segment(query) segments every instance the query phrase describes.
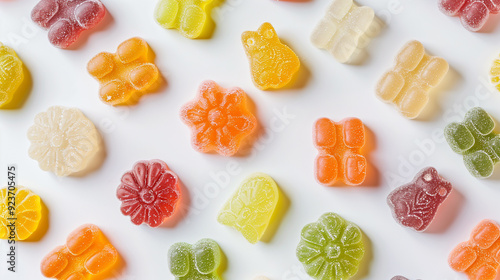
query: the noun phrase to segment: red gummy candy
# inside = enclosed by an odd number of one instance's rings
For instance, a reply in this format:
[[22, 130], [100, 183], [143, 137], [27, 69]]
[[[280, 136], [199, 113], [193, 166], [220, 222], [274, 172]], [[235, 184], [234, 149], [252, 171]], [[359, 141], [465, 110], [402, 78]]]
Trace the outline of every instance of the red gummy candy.
[[97, 25], [105, 16], [106, 10], [103, 4], [98, 0], [42, 0], [32, 9], [31, 17], [34, 22], [43, 28], [48, 29], [48, 36], [51, 43], [57, 47], [62, 48], [66, 48], [75, 42], [83, 31], [90, 29]]
[[439, 0], [438, 4], [441, 11], [445, 14], [449, 16], [460, 16], [463, 26], [467, 29], [471, 31], [478, 31], [483, 27], [487, 20], [490, 14], [496, 14], [500, 12], [500, 0]]

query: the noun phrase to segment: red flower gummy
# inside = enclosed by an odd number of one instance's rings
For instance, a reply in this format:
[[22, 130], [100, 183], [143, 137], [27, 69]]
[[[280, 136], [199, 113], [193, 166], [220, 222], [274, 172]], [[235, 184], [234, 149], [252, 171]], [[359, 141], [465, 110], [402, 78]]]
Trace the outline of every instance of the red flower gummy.
[[122, 201], [121, 210], [124, 215], [131, 217], [132, 223], [139, 225], [145, 223], [152, 227], [157, 227], [161, 224], [174, 213], [175, 209], [181, 195], [178, 177], [168, 168], [167, 164], [160, 160], [152, 160], [148, 161], [140, 161], [135, 164], [132, 170], [127, 172], [122, 176], [121, 183], [117, 190], [117, 198]]
[[500, 227], [494, 222], [490, 220], [483, 220], [474, 228], [468, 241], [461, 243], [450, 253], [448, 261], [451, 268], [457, 271], [465, 273], [469, 279], [480, 280], [492, 280], [496, 279], [498, 273], [498, 269], [500, 265]]
[[201, 152], [209, 152], [213, 150], [222, 155], [227, 156], [234, 155], [238, 150], [244, 138], [250, 134], [257, 127], [257, 120], [249, 110], [246, 103], [246, 93], [241, 89], [236, 87], [228, 89], [221, 88], [218, 84], [213, 81], [204, 81], [199, 88], [199, 93], [196, 99], [186, 104], [181, 110], [181, 119], [192, 129], [192, 143], [194, 148]]
[[410, 183], [404, 185], [392, 191], [387, 198], [387, 202], [391, 209], [394, 219], [399, 223], [404, 226], [412, 228], [417, 231], [423, 231], [428, 228], [435, 216], [438, 208], [448, 196], [452, 190], [452, 185], [441, 177], [433, 167], [428, 167], [421, 170]]
[[42, 0], [32, 9], [31, 17], [34, 22], [43, 28], [48, 29], [48, 36], [51, 43], [57, 47], [62, 48], [66, 48], [75, 42], [83, 31], [94, 27], [105, 17], [106, 10], [103, 4], [98, 0]]
[[438, 4], [441, 11], [445, 14], [449, 16], [460, 16], [462, 24], [465, 28], [471, 31], [478, 31], [483, 27], [487, 20], [490, 14], [496, 14], [500, 12], [500, 0], [439, 0]]

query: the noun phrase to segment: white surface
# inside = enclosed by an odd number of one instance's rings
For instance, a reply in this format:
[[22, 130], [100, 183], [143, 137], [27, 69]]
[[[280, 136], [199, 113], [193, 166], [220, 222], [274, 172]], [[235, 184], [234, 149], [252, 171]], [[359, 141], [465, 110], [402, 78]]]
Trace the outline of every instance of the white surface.
[[[460, 120], [465, 112], [463, 106], [480, 105], [496, 119], [500, 119], [500, 93], [487, 88], [487, 74], [492, 60], [498, 55], [500, 26], [487, 33], [471, 33], [463, 28], [458, 19], [445, 16], [438, 10], [436, 1], [384, 0], [358, 2], [371, 6], [386, 25], [367, 47], [368, 57], [362, 65], [342, 65], [326, 52], [315, 48], [309, 42], [310, 33], [329, 1], [315, 0], [303, 3], [279, 2], [268, 0], [228, 0], [220, 7], [215, 32], [210, 40], [188, 40], [174, 30], [164, 30], [152, 19], [156, 0], [103, 0], [111, 16], [75, 50], [61, 50], [49, 45], [46, 32], [33, 25], [29, 17], [36, 0], [2, 0], [0, 4], [0, 41], [14, 48], [31, 72], [34, 88], [21, 110], [0, 110], [0, 183], [6, 184], [6, 164], [15, 163], [19, 167], [18, 181], [40, 195], [49, 210], [49, 229], [40, 241], [18, 244], [19, 272], [15, 275], [0, 271], [0, 279], [43, 279], [38, 269], [41, 258], [56, 246], [62, 244], [69, 232], [84, 223], [93, 223], [99, 226], [119, 251], [126, 264], [116, 275], [116, 279], [173, 279], [168, 269], [166, 253], [170, 245], [179, 241], [194, 242], [204, 237], [212, 238], [219, 243], [228, 261], [223, 279], [251, 279], [257, 275], [265, 275], [272, 279], [304, 279], [295, 251], [303, 225], [316, 220], [323, 212], [332, 211], [359, 225], [371, 242], [368, 272], [357, 278], [382, 280], [400, 274], [413, 279], [467, 279], [447, 266], [447, 255], [455, 245], [467, 239], [472, 228], [482, 219], [490, 218], [500, 222], [499, 185], [500, 165], [491, 180], [477, 180], [468, 174], [459, 155], [453, 153], [445, 142], [437, 142], [424, 157], [416, 141], [430, 141], [433, 131], [441, 131], [450, 120]], [[256, 106], [258, 119], [270, 136], [257, 139], [252, 156], [229, 158], [198, 153], [191, 148], [189, 140], [190, 132], [178, 117], [180, 106], [194, 97], [198, 85], [205, 79], [213, 79], [224, 87], [237, 86], [243, 88]], [[25, 135], [36, 114], [52, 105], [74, 106], [81, 109], [98, 127], [106, 143], [107, 157], [100, 169], [82, 178], [59, 178], [38, 168], [37, 163], [26, 155], [29, 143]], [[378, 171], [379, 180], [374, 187], [330, 188], [316, 184], [313, 175], [313, 163], [316, 153], [311, 137], [312, 124], [318, 117], [329, 117], [336, 120], [352, 116], [361, 118], [377, 142], [368, 158]], [[192, 203], [188, 216], [174, 228], [135, 226], [121, 212], [115, 194], [121, 175], [140, 159], [161, 158], [177, 173], [190, 193]], [[395, 54], [403, 44], [412, 39], [420, 40], [431, 54], [442, 56], [449, 62], [451, 68], [444, 85], [433, 97], [430, 107], [435, 109], [426, 120], [406, 120], [392, 107], [381, 102], [374, 97], [374, 86], [381, 74], [391, 66]], [[116, 108], [103, 104], [98, 98], [98, 84], [86, 71], [86, 62], [100, 51], [114, 51], [120, 42], [134, 36], [145, 38], [156, 54], [156, 63], [169, 84], [161, 92], [144, 96], [137, 106]], [[244, 177], [256, 171], [265, 172], [274, 178], [290, 201], [290, 205], [271, 242], [251, 245], [237, 231], [216, 223], [216, 213]], [[454, 185], [458, 199], [444, 206], [455, 216], [446, 229], [432, 233], [419, 233], [401, 227], [393, 220], [385, 200], [388, 193], [399, 184], [411, 180], [418, 170], [431, 164]], [[240, 36], [244, 30], [255, 30], [265, 21], [272, 22], [279, 36], [297, 53], [310, 74], [303, 88], [262, 93], [252, 83]], [[231, 161], [240, 166], [227, 185], [219, 187], [207, 203], [201, 203], [200, 194], [215, 181], [212, 174], [220, 174]], [[285, 110], [295, 116], [286, 126], [271, 129], [276, 112]], [[2, 242], [1, 252], [2, 266], [6, 244]], [[399, 175], [399, 181], [389, 180], [391, 174]]]

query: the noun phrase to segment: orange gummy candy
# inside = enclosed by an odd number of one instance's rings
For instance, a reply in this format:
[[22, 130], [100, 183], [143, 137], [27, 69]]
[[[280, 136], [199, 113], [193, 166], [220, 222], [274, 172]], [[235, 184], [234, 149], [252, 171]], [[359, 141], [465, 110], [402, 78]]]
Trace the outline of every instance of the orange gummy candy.
[[181, 119], [192, 129], [192, 143], [194, 148], [201, 152], [215, 151], [220, 154], [226, 156], [234, 155], [238, 151], [243, 139], [251, 133], [257, 127], [257, 120], [249, 110], [247, 106], [245, 92], [241, 89], [236, 87], [228, 89], [221, 88], [218, 84], [213, 81], [205, 81], [200, 86], [198, 95], [196, 99], [186, 104], [181, 110]]
[[365, 143], [365, 132], [363, 122], [356, 118], [349, 118], [345, 119], [340, 122], [335, 122], [326, 118], [321, 118], [315, 122], [313, 135], [315, 145], [319, 152], [316, 159], [315, 170], [315, 175], [320, 184], [331, 186], [340, 180], [349, 185], [358, 185], [364, 182], [366, 175], [366, 158], [359, 152]]
[[118, 258], [118, 254], [116, 250], [106, 239], [98, 227], [92, 224], [88, 224], [80, 227], [73, 231], [68, 237], [64, 246], [60, 246], [44, 257], [41, 263], [41, 272], [46, 277], [61, 280], [71, 280], [92, 279], [112, 267], [116, 262]]
[[494, 222], [490, 220], [483, 220], [474, 228], [468, 241], [461, 243], [450, 253], [448, 261], [452, 269], [466, 274], [469, 279], [492, 280], [496, 279], [498, 273], [498, 269], [500, 265], [500, 227]]
[[149, 62], [148, 55], [149, 46], [145, 40], [136, 37], [125, 41], [119, 45], [115, 54], [104, 52], [100, 53], [90, 60], [87, 66], [87, 71], [100, 82], [100, 97], [103, 102], [112, 105], [116, 105], [128, 103], [136, 92], [144, 92], [156, 82], [159, 76], [159, 71], [155, 64]]

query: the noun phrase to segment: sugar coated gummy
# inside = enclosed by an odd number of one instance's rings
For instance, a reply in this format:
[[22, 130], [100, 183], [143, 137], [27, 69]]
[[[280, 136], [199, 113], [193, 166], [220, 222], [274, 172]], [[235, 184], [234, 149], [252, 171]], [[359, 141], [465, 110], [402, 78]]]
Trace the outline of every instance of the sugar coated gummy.
[[494, 166], [500, 159], [500, 136], [493, 131], [495, 126], [494, 120], [489, 115], [486, 111], [479, 107], [476, 107], [469, 110], [466, 114], [463, 122], [459, 123], [455, 122], [446, 126], [444, 135], [449, 145], [454, 152], [463, 155], [464, 164], [472, 175], [479, 178], [486, 178], [491, 176], [494, 170]]
[[387, 198], [387, 202], [391, 209], [394, 219], [399, 223], [404, 226], [412, 228], [417, 231], [423, 231], [428, 228], [435, 216], [438, 208], [448, 196], [452, 190], [452, 185], [441, 177], [433, 167], [426, 167], [419, 172], [411, 182], [400, 187], [392, 191]]
[[253, 132], [257, 125], [257, 120], [249, 110], [247, 105], [245, 92], [239, 88], [224, 89], [213, 81], [205, 81], [200, 85], [198, 96], [192, 101], [183, 106], [180, 113], [181, 119], [192, 129], [192, 144], [195, 149], [201, 152], [207, 152], [214, 151], [225, 156], [230, 156], [235, 154], [238, 150], [244, 138]]
[[500, 0], [438, 0], [438, 5], [441, 11], [445, 14], [449, 16], [459, 16], [464, 27], [471, 31], [479, 31], [485, 24], [490, 14], [497, 14], [500, 10]]
[[277, 185], [272, 178], [265, 174], [257, 173], [250, 176], [244, 180], [238, 189], [223, 207], [218, 216], [218, 222], [224, 225], [230, 226], [240, 231], [247, 240], [251, 243], [257, 243], [261, 238], [269, 224], [279, 199], [279, 193]]
[[359, 7], [351, 0], [333, 0], [327, 9], [325, 14], [314, 30], [311, 36], [311, 40], [314, 45], [319, 48], [328, 50], [339, 62], [344, 63], [348, 61], [355, 51], [359, 44], [360, 38], [365, 32], [373, 21], [374, 17], [374, 10], [365, 6]]
[[34, 124], [30, 127], [27, 134], [31, 144], [29, 148], [29, 155], [32, 159], [37, 160], [41, 169], [47, 171], [52, 171], [58, 176], [67, 176], [80, 171], [84, 170], [100, 149], [100, 140], [99, 135], [94, 125], [89, 119], [85, 117], [81, 111], [75, 108], [67, 108], [59, 106], [52, 106], [45, 112], [40, 113], [35, 116]]
[[313, 137], [314, 143], [319, 152], [315, 164], [315, 176], [319, 183], [330, 186], [339, 181], [341, 181], [348, 185], [358, 185], [364, 182], [366, 175], [366, 168], [367, 164], [366, 159], [361, 153], [361, 149], [365, 143], [365, 132], [363, 122], [356, 118], [349, 118], [345, 119], [340, 122], [335, 122], [326, 118], [321, 118], [316, 121], [313, 131]]
[[61, 48], [67, 48], [75, 42], [83, 31], [94, 27], [105, 17], [106, 10], [103, 4], [98, 0], [42, 0], [33, 8], [31, 15], [32, 20], [42, 28], [48, 29], [48, 33], [49, 41], [55, 46]]
[[317, 280], [345, 280], [350, 278], [356, 274], [358, 270], [365, 251], [362, 239], [362, 232], [355, 224], [346, 220], [334, 213], [325, 213], [320, 217], [318, 221], [307, 225], [302, 229], [301, 236], [301, 240], [296, 250], [296, 254], [299, 260], [303, 265], [308, 275]]
[[4, 45], [0, 42], [0, 107], [9, 103], [13, 98], [16, 92], [22, 83], [24, 79], [23, 64], [13, 49]]
[[409, 41], [399, 52], [396, 57], [394, 67], [383, 75], [376, 87], [376, 94], [382, 101], [394, 104], [405, 117], [412, 119], [417, 117], [425, 107], [429, 100], [429, 91], [440, 83], [448, 71], [449, 67], [447, 62], [443, 58], [427, 55], [424, 47], [419, 41]]
[[[24, 240], [30, 237], [35, 232], [39, 225], [42, 215], [42, 209], [40, 197], [25, 187], [20, 186], [16, 186], [14, 190], [10, 190], [6, 187], [0, 190], [0, 239], [11, 239], [12, 234], [14, 234], [14, 240]], [[14, 220], [16, 225], [14, 229], [8, 226]], [[8, 207], [14, 205], [11, 203], [15, 203], [15, 211]]]
[[271, 24], [266, 22], [256, 31], [247, 31], [242, 34], [242, 42], [250, 63], [251, 73], [254, 83], [261, 90], [282, 88], [290, 82], [300, 67], [300, 61], [296, 54], [287, 46], [281, 42], [275, 30]]
[[149, 47], [146, 41], [138, 37], [134, 37], [123, 42], [119, 45], [115, 54], [104, 52], [100, 53], [90, 60], [87, 66], [88, 72], [100, 82], [100, 98], [105, 104], [114, 105], [126, 104], [133, 100], [134, 94], [144, 92], [150, 88], [159, 78], [159, 71], [155, 64], [150, 62], [148, 56], [148, 51]]
[[500, 251], [500, 227], [494, 222], [490, 220], [483, 220], [474, 228], [468, 241], [461, 243], [455, 247], [449, 256], [448, 261], [451, 268], [459, 272], [463, 272], [472, 280], [478, 279], [483, 280], [492, 280], [497, 279], [498, 269], [500, 265], [500, 261], [499, 257]]
[[208, 239], [202, 239], [193, 245], [181, 242], [173, 244], [170, 248], [168, 254], [170, 271], [174, 275], [176, 280], [192, 280], [196, 279], [211, 280], [219, 280], [221, 279], [217, 272], [218, 269], [221, 262], [221, 256], [222, 254], [218, 245], [214, 240]]
[[112, 268], [115, 264], [118, 258], [118, 253], [114, 247], [109, 243], [97, 226], [91, 224], [87, 224], [81, 226], [69, 234], [65, 245], [56, 247], [54, 250], [44, 257], [41, 263], [41, 272], [46, 277], [61, 280], [98, 279], [106, 271]]
[[198, 37], [202, 34], [207, 21], [209, 19], [208, 10], [208, 6], [215, 0], [160, 0], [155, 11], [155, 17], [157, 22], [163, 27], [169, 29], [176, 28], [185, 37], [193, 39]]
[[490, 79], [496, 89], [500, 91], [500, 58], [498, 58], [493, 61], [493, 64], [490, 71]]
[[131, 217], [131, 221], [137, 225], [145, 223], [152, 227], [156, 227], [160, 225], [174, 213], [177, 204], [181, 196], [178, 177], [168, 167], [166, 163], [160, 160], [153, 160], [149, 161], [140, 161], [135, 164], [133, 170], [127, 172], [122, 176], [121, 183], [117, 191], [117, 198], [122, 201], [121, 210], [123, 214]]

